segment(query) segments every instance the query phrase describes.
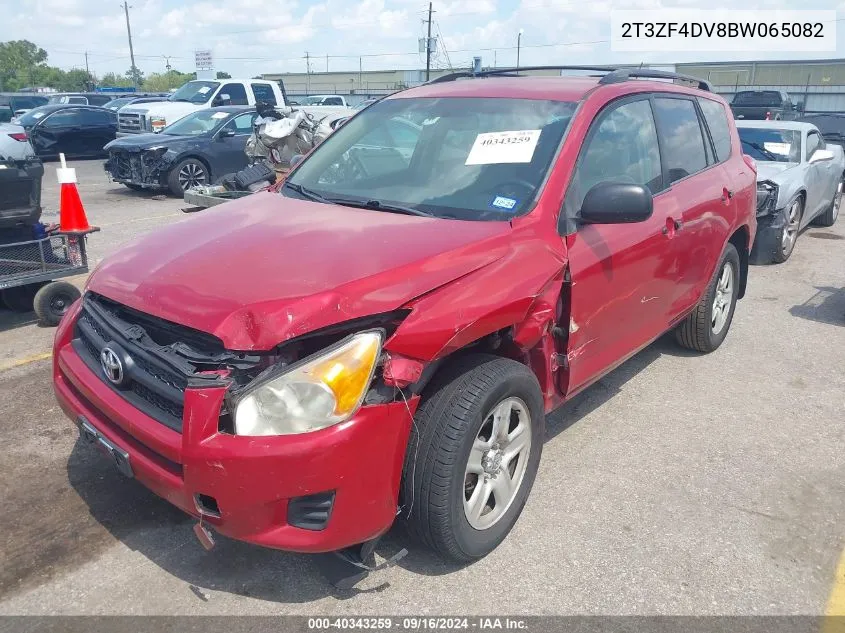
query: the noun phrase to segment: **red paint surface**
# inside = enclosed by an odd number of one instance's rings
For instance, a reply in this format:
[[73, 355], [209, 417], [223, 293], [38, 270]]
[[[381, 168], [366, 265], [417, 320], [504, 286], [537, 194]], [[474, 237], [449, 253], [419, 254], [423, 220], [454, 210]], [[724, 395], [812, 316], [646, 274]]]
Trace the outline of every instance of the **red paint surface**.
[[[143, 237], [104, 261], [90, 279], [89, 288], [129, 307], [216, 335], [233, 350], [268, 350], [290, 338], [354, 318], [403, 308], [411, 310], [385, 345], [387, 380], [400, 385], [417, 380], [425, 365], [499, 330], [509, 330], [513, 340], [501, 352], [525, 362], [537, 376], [549, 411], [652, 341], [690, 311], [699, 299], [729, 238], [743, 227], [754, 240], [755, 173], [742, 156], [736, 131], [732, 129], [733, 155], [727, 162], [707, 169], [655, 196], [653, 218], [640, 224], [583, 226], [574, 234], [562, 238], [557, 231], [558, 216], [573, 167], [592, 120], [611, 100], [637, 92], [668, 91], [697, 95], [698, 91], [663, 83], [632, 81], [598, 87], [595, 78], [547, 78], [466, 81], [424, 86], [394, 96], [503, 97], [582, 101], [533, 212], [510, 222], [466, 222], [415, 217], [326, 205], [260, 192]], [[57, 331], [54, 360], [55, 387], [60, 402], [71, 417], [83, 414], [107, 437], [130, 453], [139, 480], [189, 513], [195, 514], [194, 493], [213, 495], [221, 505], [222, 518], [210, 521], [223, 534], [262, 545], [300, 551], [325, 551], [360, 542], [386, 531], [394, 519], [411, 416], [405, 402], [365, 407], [348, 423], [313, 433], [275, 438], [236, 437], [217, 432], [223, 389], [188, 390], [181, 436], [142, 414], [105, 387], [69, 347], [75, 308]], [[284, 524], [288, 498], [337, 489], [336, 505], [327, 530], [313, 533]], [[725, 188], [735, 195], [722, 201]], [[412, 415], [418, 401], [409, 400]]]

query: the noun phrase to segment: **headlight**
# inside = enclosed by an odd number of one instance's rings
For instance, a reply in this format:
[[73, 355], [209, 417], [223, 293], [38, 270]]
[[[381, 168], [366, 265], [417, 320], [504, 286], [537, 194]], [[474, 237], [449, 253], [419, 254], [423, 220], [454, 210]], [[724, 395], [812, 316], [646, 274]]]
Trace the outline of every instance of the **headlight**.
[[778, 193], [778, 188], [776, 184], [767, 181], [757, 183], [757, 201], [756, 214], [758, 217], [767, 215], [773, 212], [777, 203]]
[[155, 116], [150, 117], [150, 125], [153, 132], [158, 132], [163, 129], [167, 125], [165, 117]]
[[242, 397], [236, 404], [234, 421], [236, 435], [253, 436], [299, 434], [325, 428], [345, 421], [357, 412], [371, 382], [382, 345], [382, 333], [375, 331], [358, 333], [329, 349], [287, 370], [280, 376], [270, 378]]

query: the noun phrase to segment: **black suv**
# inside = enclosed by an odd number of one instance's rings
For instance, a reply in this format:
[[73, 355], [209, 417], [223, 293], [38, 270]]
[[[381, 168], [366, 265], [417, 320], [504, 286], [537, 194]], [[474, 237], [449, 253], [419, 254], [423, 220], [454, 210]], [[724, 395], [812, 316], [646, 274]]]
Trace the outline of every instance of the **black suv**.
[[0, 93], [0, 123], [9, 123], [18, 110], [31, 109], [48, 103], [48, 98], [40, 94], [22, 93]]

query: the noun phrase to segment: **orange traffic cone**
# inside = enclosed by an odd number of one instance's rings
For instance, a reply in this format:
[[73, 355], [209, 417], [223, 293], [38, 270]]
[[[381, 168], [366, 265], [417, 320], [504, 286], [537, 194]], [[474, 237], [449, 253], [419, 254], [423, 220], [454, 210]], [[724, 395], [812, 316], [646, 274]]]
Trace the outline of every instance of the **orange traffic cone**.
[[64, 154], [60, 154], [61, 168], [57, 168], [57, 175], [60, 186], [60, 231], [64, 233], [85, 233], [96, 230], [89, 225], [77, 188], [76, 169], [67, 167]]

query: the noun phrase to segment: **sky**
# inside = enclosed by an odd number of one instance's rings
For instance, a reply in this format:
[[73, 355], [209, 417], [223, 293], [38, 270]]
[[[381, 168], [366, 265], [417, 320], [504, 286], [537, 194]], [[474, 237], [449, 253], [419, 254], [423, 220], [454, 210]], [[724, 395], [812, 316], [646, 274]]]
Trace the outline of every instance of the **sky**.
[[[425, 67], [425, 58], [418, 53], [418, 39], [424, 36], [427, 2], [416, 0], [286, 0], [279, 2], [268, 0], [131, 0], [129, 10], [137, 66], [146, 73], [165, 71], [166, 63], [183, 72], [194, 71], [194, 50], [212, 49], [216, 69], [244, 77], [273, 72], [305, 72], [308, 52], [312, 72], [327, 70], [368, 70]], [[637, 63], [845, 57], [845, 0], [750, 0], [741, 4], [742, 9], [759, 9], [761, 17], [776, 9], [838, 9], [836, 54], [763, 52], [753, 53], [620, 53], [611, 51], [609, 13], [611, 9], [720, 8], [713, 0], [534, 0], [434, 0], [433, 35], [440, 37], [435, 67], [468, 67], [474, 55], [481, 55], [484, 65], [515, 66], [518, 32], [522, 28], [520, 65]], [[49, 53], [48, 63], [65, 68], [84, 68], [86, 50], [91, 71], [99, 75], [111, 71], [123, 73], [130, 65], [124, 13], [119, 0], [0, 0], [0, 41], [30, 39]]]

